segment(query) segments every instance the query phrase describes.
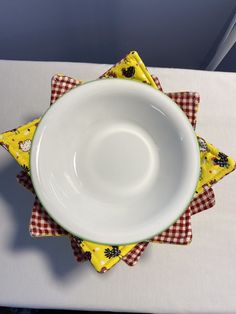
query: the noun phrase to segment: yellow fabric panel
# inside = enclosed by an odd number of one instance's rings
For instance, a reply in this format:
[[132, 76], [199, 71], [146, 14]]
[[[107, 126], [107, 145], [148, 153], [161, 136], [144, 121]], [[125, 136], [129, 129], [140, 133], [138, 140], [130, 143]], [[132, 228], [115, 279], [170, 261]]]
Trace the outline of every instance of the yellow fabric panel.
[[17, 128], [7, 132], [0, 134], [0, 144], [9, 151], [9, 153], [13, 156], [20, 166], [21, 166], [25, 169], [29, 170], [29, 163], [30, 151], [32, 139], [40, 119], [37, 119]]
[[109, 269], [122, 259], [136, 244], [127, 245], [123, 246], [113, 246], [98, 244], [86, 241], [82, 241], [81, 244], [80, 244], [83, 250], [86, 254], [90, 253], [90, 261], [94, 267], [98, 272], [104, 272]]
[[101, 78], [106, 78], [111, 77], [118, 78], [131, 79], [139, 81], [150, 85], [156, 89], [157, 89], [157, 87], [153, 79], [147, 69], [142, 60], [136, 51], [131, 51], [128, 55], [119, 62], [112, 67], [101, 76]]
[[235, 169], [235, 161], [230, 157], [221, 152], [215, 147], [211, 144], [207, 142], [202, 138], [198, 136], [198, 140], [200, 149], [200, 161], [201, 167], [200, 176], [196, 191], [198, 193], [202, 193], [204, 184], [205, 185], [211, 186], [217, 182], [229, 173]]

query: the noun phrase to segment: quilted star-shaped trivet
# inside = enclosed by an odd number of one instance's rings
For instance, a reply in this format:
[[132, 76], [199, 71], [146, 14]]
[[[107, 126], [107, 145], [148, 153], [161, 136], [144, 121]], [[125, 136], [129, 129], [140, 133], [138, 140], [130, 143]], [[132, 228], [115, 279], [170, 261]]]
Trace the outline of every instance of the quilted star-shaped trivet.
[[[199, 138], [202, 171], [201, 175], [195, 196], [185, 213], [181, 216], [175, 224], [165, 231], [149, 241], [176, 244], [186, 244], [190, 243], [192, 238], [191, 221], [191, 215], [207, 209], [213, 206], [215, 202], [213, 190], [210, 186], [234, 169], [235, 164], [233, 160], [217, 150], [203, 139]], [[71, 236], [51, 219], [36, 197], [32, 213], [30, 224], [30, 232], [32, 236], [53, 236], [66, 235], [70, 237], [72, 247], [77, 260], [79, 261], [90, 260], [98, 272], [104, 272], [113, 266], [122, 258], [130, 266], [135, 264], [143, 253], [149, 242], [144, 242], [132, 245], [115, 247], [100, 245], [79, 239]], [[18, 181], [34, 193], [34, 190], [28, 173], [31, 139], [40, 120], [40, 118], [19, 128], [3, 134], [0, 137], [3, 140], [1, 144], [9, 151], [25, 170], [18, 175]], [[158, 78], [150, 75], [147, 70], [142, 61], [136, 52], [132, 52], [101, 76], [101, 78], [112, 77], [124, 77], [130, 79], [135, 79], [151, 85], [156, 88], [162, 91], [162, 88]], [[199, 94], [192, 92], [167, 93], [167, 95], [178, 104], [185, 113], [195, 129], [196, 123], [196, 117], [199, 101]], [[56, 75], [52, 78], [51, 91], [51, 105], [60, 97], [71, 89], [82, 83], [81, 81], [62, 75]]]
[[[56, 236], [63, 235], [67, 235], [66, 231], [56, 224], [42, 207], [36, 198], [31, 219], [30, 228], [31, 235], [36, 236], [43, 236], [52, 235]], [[162, 234], [155, 238], [155, 240], [164, 243], [187, 244], [191, 241], [192, 236], [190, 216], [190, 209], [180, 218], [178, 222]], [[169, 93], [168, 96], [172, 98], [181, 108], [185, 112], [194, 128], [196, 124], [196, 117], [199, 101], [199, 95], [196, 93], [184, 92], [182, 93]], [[52, 104], [67, 91], [82, 83], [80, 81], [64, 76], [55, 75], [52, 80], [51, 99], [51, 104]], [[206, 191], [195, 198], [191, 210], [191, 212], [195, 212], [212, 207], [215, 201], [213, 191], [210, 187], [208, 192]], [[136, 245], [123, 259], [128, 265], [134, 265], [144, 251], [148, 244], [148, 242], [143, 242]], [[86, 259], [89, 255], [87, 254], [83, 255], [83, 251], [81, 250], [80, 243], [73, 237], [71, 241], [77, 260], [81, 261]], [[28, 189], [32, 190], [33, 188], [30, 178], [26, 172], [22, 172], [18, 177], [19, 182], [23, 184]], [[159, 80], [153, 76], [153, 80], [160, 90], [162, 90]]]

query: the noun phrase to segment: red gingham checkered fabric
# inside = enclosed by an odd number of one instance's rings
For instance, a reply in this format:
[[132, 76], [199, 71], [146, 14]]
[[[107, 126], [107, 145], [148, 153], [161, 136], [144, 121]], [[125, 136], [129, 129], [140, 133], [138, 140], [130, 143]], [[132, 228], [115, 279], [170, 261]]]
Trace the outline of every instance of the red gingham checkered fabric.
[[78, 262], [80, 262], [87, 261], [88, 259], [88, 258], [84, 252], [83, 251], [80, 245], [80, 241], [79, 239], [75, 237], [71, 237], [71, 246], [75, 257]]
[[166, 95], [170, 97], [176, 104], [180, 106], [183, 111], [184, 111], [190, 122], [194, 128], [195, 130], [196, 124], [196, 115], [198, 110], [198, 106], [200, 101], [200, 97], [198, 93], [194, 92], [178, 92], [176, 93], [167, 93]]
[[35, 201], [33, 206], [32, 213], [30, 223], [30, 234], [33, 236], [46, 236], [50, 235], [57, 236], [66, 235], [68, 234], [64, 229], [54, 222], [51, 218], [43, 208], [36, 196]]
[[161, 84], [157, 76], [153, 75], [151, 75], [153, 80], [154, 80], [155, 83], [158, 89], [158, 90], [163, 91]]
[[[36, 198], [30, 223], [30, 231], [33, 236], [40, 236], [53, 234], [54, 235], [63, 235], [68, 233], [54, 222], [44, 209]], [[165, 235], [161, 234], [154, 238], [157, 241], [167, 243], [185, 244], [191, 241], [191, 227], [190, 216], [187, 212], [189, 208], [184, 215], [176, 223], [176, 228], [172, 227], [165, 231]], [[199, 101], [199, 97], [197, 93], [192, 93], [185, 92], [181, 93], [168, 93], [167, 95], [175, 101], [187, 115], [194, 127], [196, 123], [196, 114]], [[52, 80], [51, 105], [61, 96], [69, 90], [82, 83], [81, 81], [65, 76], [55, 75]], [[203, 193], [196, 198], [194, 203], [191, 208], [192, 211], [199, 212], [203, 207], [206, 209], [213, 203], [214, 194], [212, 189]], [[128, 265], [133, 265], [137, 262], [147, 246], [149, 242], [143, 242], [136, 245], [123, 259]], [[82, 252], [79, 248], [79, 242], [75, 237], [71, 237], [71, 245], [74, 251], [74, 253], [78, 261], [86, 260], [86, 258], [82, 256]], [[18, 181], [33, 192], [33, 187], [30, 178], [27, 173], [23, 172], [18, 176]], [[160, 90], [163, 90], [157, 77], [153, 76], [153, 78]], [[185, 234], [187, 238], [184, 239], [179, 236], [180, 232], [183, 236]], [[181, 232], [179, 231], [181, 225], [182, 227]], [[204, 202], [208, 203], [204, 206]], [[209, 196], [208, 193], [212, 193]]]
[[28, 171], [23, 170], [18, 174], [17, 175], [17, 181], [28, 190], [30, 190], [34, 195], [35, 193], [31, 179], [27, 172]]
[[51, 105], [59, 98], [67, 92], [77, 86], [83, 83], [82, 82], [82, 81], [66, 76], [62, 75], [55, 75], [52, 77], [51, 84], [51, 98], [50, 103]]
[[193, 198], [192, 202], [190, 204], [191, 214], [193, 215], [199, 213], [212, 207], [215, 205], [215, 199], [214, 192], [212, 188], [207, 186], [204, 186], [204, 192], [203, 192], [199, 195]]
[[189, 207], [182, 216], [169, 228], [160, 234], [154, 237], [153, 241], [162, 243], [177, 244], [188, 244], [190, 243], [192, 239], [191, 218], [191, 211]]
[[150, 242], [140, 242], [130, 251], [122, 258], [129, 266], [134, 266], [138, 261], [144, 252], [147, 247], [149, 243]]

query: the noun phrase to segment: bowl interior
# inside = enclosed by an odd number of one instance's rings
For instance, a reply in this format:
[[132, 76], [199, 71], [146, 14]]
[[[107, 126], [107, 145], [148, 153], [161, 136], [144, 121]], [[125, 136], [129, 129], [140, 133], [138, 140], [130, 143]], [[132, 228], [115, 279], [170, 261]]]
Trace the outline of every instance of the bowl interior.
[[178, 218], [188, 205], [195, 190], [199, 172], [199, 151], [194, 132], [185, 115], [167, 96], [151, 87], [132, 81], [116, 79], [108, 79], [91, 82], [76, 88], [59, 99], [44, 115], [34, 136], [31, 153], [31, 175], [36, 192], [49, 214], [68, 231], [84, 239], [99, 243], [116, 244], [137, 242], [150, 237], [164, 230]]

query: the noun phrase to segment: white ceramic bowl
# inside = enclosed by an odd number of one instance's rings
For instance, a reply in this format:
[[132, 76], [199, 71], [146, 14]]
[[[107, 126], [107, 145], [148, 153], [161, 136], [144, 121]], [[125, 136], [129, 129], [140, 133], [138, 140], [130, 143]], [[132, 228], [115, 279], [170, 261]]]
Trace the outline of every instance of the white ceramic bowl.
[[35, 190], [40, 200], [52, 218], [72, 234], [90, 241], [114, 245], [132, 243], [147, 239], [161, 232], [174, 223], [187, 207], [194, 193], [199, 175], [199, 150], [195, 134], [186, 116], [172, 100], [162, 93], [145, 84], [129, 80], [113, 79], [105, 79], [88, 83], [74, 89], [59, 99], [46, 113], [39, 124], [33, 140], [31, 152], [31, 174]]

